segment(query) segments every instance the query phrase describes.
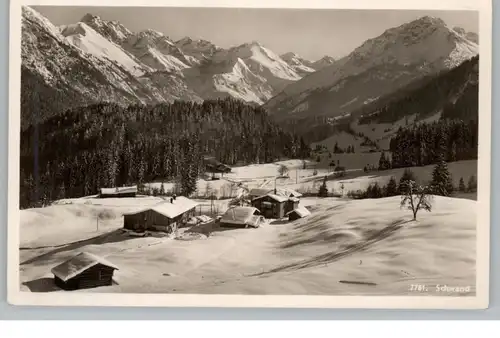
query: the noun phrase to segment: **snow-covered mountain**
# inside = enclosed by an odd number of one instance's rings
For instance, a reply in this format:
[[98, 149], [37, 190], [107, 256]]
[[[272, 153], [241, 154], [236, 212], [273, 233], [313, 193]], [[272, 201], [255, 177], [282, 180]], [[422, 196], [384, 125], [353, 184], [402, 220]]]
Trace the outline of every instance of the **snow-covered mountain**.
[[96, 102], [113, 101], [121, 104], [167, 102], [177, 99], [202, 100], [180, 80], [167, 74], [156, 74], [149, 72], [149, 69], [115, 43], [105, 38], [84, 22], [59, 28], [55, 26], [39, 13], [28, 7], [22, 7], [22, 40], [21, 47], [22, 61], [21, 80], [22, 88], [21, 108], [24, 121], [29, 122], [33, 117], [34, 111], [38, 112], [40, 118], [63, 111], [67, 108]]
[[328, 56], [324, 56], [324, 57], [316, 61], [311, 64], [311, 67], [316, 70], [319, 70], [331, 65], [335, 62], [335, 59], [332, 57]]
[[310, 61], [303, 58], [295, 53], [291, 52], [289, 52], [284, 54], [280, 56], [282, 60], [286, 62], [289, 66], [293, 68], [296, 73], [302, 76], [304, 76], [317, 70], [313, 67], [313, 62]]
[[289, 85], [279, 94], [264, 104], [277, 118], [302, 117], [314, 115], [335, 116], [344, 114], [393, 91], [406, 84], [423, 76], [454, 67], [478, 54], [478, 45], [459, 32], [448, 27], [441, 19], [427, 16], [385, 31], [382, 35], [368, 40], [347, 56], [320, 70], [311, 74], [296, 82]]
[[23, 7], [23, 60], [24, 78], [37, 79], [54, 92], [78, 98], [67, 102], [69, 106], [98, 101], [115, 101], [125, 104], [132, 102], [148, 103], [169, 102], [176, 99], [198, 100], [226, 97], [230, 96], [260, 105], [278, 93], [290, 83], [298, 80], [303, 76], [270, 50], [255, 42], [243, 44], [229, 49], [223, 49], [206, 40], [196, 40], [187, 37], [175, 42], [162, 33], [149, 29], [136, 33], [132, 32], [117, 21], [108, 21], [88, 13], [77, 23], [59, 27], [55, 26], [39, 13], [28, 7]]
[[209, 59], [218, 51], [223, 49], [208, 41], [200, 39], [194, 40], [188, 37], [186, 37], [175, 42], [175, 45], [182, 50], [185, 55], [190, 57], [194, 59], [199, 64]]

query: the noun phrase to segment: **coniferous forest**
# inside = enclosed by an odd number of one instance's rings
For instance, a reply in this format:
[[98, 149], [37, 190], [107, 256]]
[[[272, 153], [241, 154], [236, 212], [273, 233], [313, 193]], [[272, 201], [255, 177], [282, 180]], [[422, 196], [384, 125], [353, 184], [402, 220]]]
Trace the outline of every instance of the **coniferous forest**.
[[405, 128], [400, 128], [395, 136], [390, 140], [390, 150], [392, 153], [392, 168], [422, 166], [437, 163], [442, 155], [447, 162], [477, 159], [478, 149], [478, 124], [475, 120], [470, 120], [466, 122], [462, 120], [451, 120], [444, 119], [430, 124], [420, 124]]
[[[84, 196], [97, 193], [99, 188], [143, 183], [158, 179], [192, 181], [203, 171], [203, 155], [212, 155], [225, 164], [270, 162], [283, 157], [306, 158], [310, 150], [303, 139], [281, 128], [270, 120], [263, 109], [232, 99], [206, 101], [202, 103], [182, 102], [152, 106], [136, 105], [125, 107], [109, 103], [98, 104], [69, 110], [62, 114], [50, 117], [38, 125], [31, 125], [21, 132], [20, 207], [25, 208], [55, 199]], [[194, 189], [193, 184], [186, 184], [187, 190]]]

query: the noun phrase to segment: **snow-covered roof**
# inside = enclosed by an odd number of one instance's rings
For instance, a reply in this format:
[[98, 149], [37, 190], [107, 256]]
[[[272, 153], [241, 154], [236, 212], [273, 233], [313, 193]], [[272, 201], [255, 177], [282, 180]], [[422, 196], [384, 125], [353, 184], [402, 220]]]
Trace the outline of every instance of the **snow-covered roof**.
[[249, 195], [256, 196], [260, 196], [265, 195], [274, 191], [274, 189], [264, 188], [255, 188], [250, 190]]
[[242, 225], [244, 224], [248, 224], [252, 223], [253, 218], [252, 217], [258, 209], [253, 207], [234, 207], [227, 210], [226, 212], [222, 217], [220, 221], [221, 223], [238, 224]]
[[196, 207], [198, 203], [194, 201], [182, 196], [178, 196], [176, 199], [171, 202], [169, 200], [155, 205], [151, 207], [141, 209], [137, 211], [126, 213], [123, 215], [134, 215], [145, 211], [152, 210], [165, 216], [172, 219]]
[[265, 197], [269, 197], [274, 200], [280, 203], [288, 200], [288, 197], [278, 195], [269, 193], [268, 194], [257, 197], [252, 200], [256, 200], [261, 199]]
[[130, 187], [126, 187], [106, 188], [101, 188], [101, 194], [106, 195], [122, 194], [129, 193], [137, 193], [138, 189], [137, 190], [137, 186], [128, 186]]
[[292, 213], [296, 213], [300, 218], [305, 217], [311, 214], [309, 210], [304, 207], [299, 207], [287, 213], [287, 215], [291, 214]]
[[62, 280], [66, 281], [73, 278], [81, 273], [86, 270], [98, 264], [101, 264], [112, 268], [118, 270], [118, 267], [111, 263], [105, 259], [92, 254], [87, 252], [81, 252], [81, 253], [53, 268], [52, 268], [51, 272], [56, 276]]
[[[303, 195], [302, 194], [294, 190], [287, 188], [278, 188], [275, 195], [290, 197], [300, 197]], [[262, 196], [270, 193], [274, 193], [274, 189], [264, 188], [255, 188], [251, 190], [250, 189], [249, 195], [256, 196]]]
[[301, 197], [302, 195], [302, 194], [292, 189], [286, 188], [279, 188], [277, 192], [278, 194], [282, 194], [287, 196], [290, 197]]

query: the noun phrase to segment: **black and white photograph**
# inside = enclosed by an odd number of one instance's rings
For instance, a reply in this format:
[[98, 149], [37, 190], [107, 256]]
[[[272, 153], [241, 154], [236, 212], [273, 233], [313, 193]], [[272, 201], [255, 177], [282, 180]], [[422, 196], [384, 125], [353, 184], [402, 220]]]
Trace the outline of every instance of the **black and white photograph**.
[[[29, 305], [245, 306], [350, 307], [487, 307], [488, 295], [490, 180], [491, 54], [491, 2], [479, 1], [444, 1], [449, 7], [400, 7], [394, 0], [380, 8], [368, 7], [368, 1], [352, 1], [353, 7], [308, 8], [305, 1], [295, 8], [274, 2], [274, 6], [212, 5], [154, 4], [109, 1], [23, 4], [14, 0], [11, 11], [11, 81], [9, 165], [9, 294], [14, 303]], [[405, 1], [416, 6], [431, 1]]]

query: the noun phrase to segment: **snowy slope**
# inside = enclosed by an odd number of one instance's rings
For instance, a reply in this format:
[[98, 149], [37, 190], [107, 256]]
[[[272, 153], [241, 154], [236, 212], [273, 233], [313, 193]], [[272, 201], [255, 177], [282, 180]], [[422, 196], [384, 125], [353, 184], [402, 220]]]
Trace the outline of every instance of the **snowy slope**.
[[190, 58], [191, 62], [199, 64], [206, 60], [211, 58], [215, 52], [222, 49], [209, 41], [201, 39], [193, 39], [189, 37], [186, 37], [175, 42], [175, 44], [178, 48], [182, 50], [185, 55]]
[[178, 71], [189, 67], [192, 63], [192, 59], [185, 56], [182, 52], [168, 37], [161, 33], [153, 30], [146, 30], [129, 36], [123, 45], [125, 49], [129, 51], [145, 64], [152, 68], [157, 70]]
[[[265, 106], [273, 113], [282, 116], [299, 115], [303, 116], [311, 114], [308, 107], [315, 107], [315, 114], [329, 115], [334, 116], [345, 113], [346, 107], [339, 107], [358, 95], [358, 104], [347, 107], [347, 111], [357, 108], [367, 99], [386, 94], [398, 87], [391, 86], [391, 82], [396, 78], [400, 79], [398, 85], [403, 85], [424, 75], [453, 67], [478, 54], [478, 45], [451, 29], [440, 19], [429, 17], [424, 17], [414, 21], [386, 31], [380, 36], [368, 40], [347, 56], [335, 62], [330, 66], [309, 75], [298, 81], [287, 86], [281, 93], [270, 100]], [[367, 84], [365, 91], [361, 94], [352, 92], [344, 93], [342, 81], [348, 81], [351, 76], [357, 76]], [[340, 104], [332, 105], [325, 105], [318, 111], [318, 105], [314, 102], [328, 102], [333, 91]], [[380, 69], [386, 67], [386, 74], [378, 74], [374, 77], [370, 75], [370, 71], [376, 68]], [[298, 106], [303, 107], [297, 111]]]
[[124, 41], [133, 33], [120, 23], [117, 21], [107, 21], [102, 19], [98, 16], [88, 13], [79, 21], [86, 24], [91, 27], [97, 32], [110, 41], [116, 43], [114, 44], [120, 45]]
[[282, 60], [286, 62], [289, 66], [293, 68], [296, 73], [302, 76], [306, 75], [315, 71], [316, 70], [313, 66], [313, 62], [307, 60], [292, 52], [288, 52], [288, 53], [283, 54], [280, 56]]
[[313, 69], [318, 70], [322, 69], [331, 65], [335, 62], [335, 59], [329, 56], [324, 56], [324, 57], [312, 63], [311, 66]]
[[[21, 52], [22, 56], [22, 92], [21, 105], [23, 125], [32, 119], [34, 108], [41, 112], [42, 118], [59, 113], [71, 107], [93, 103], [109, 101], [124, 104], [169, 102], [179, 98], [191, 100], [199, 100], [198, 96], [188, 88], [183, 81], [166, 74], [153, 75], [149, 72], [142, 75], [148, 68], [139, 62], [113, 42], [108, 40], [84, 23], [63, 27], [62, 31], [37, 12], [28, 7], [23, 7]], [[159, 77], [159, 81], [152, 80]]]
[[120, 47], [105, 38], [85, 23], [80, 22], [76, 24], [65, 26], [62, 30], [62, 35], [71, 43], [85, 52], [89, 53], [99, 58], [106, 58], [117, 63], [135, 76], [139, 76], [143, 75], [147, 68], [140, 64]]

